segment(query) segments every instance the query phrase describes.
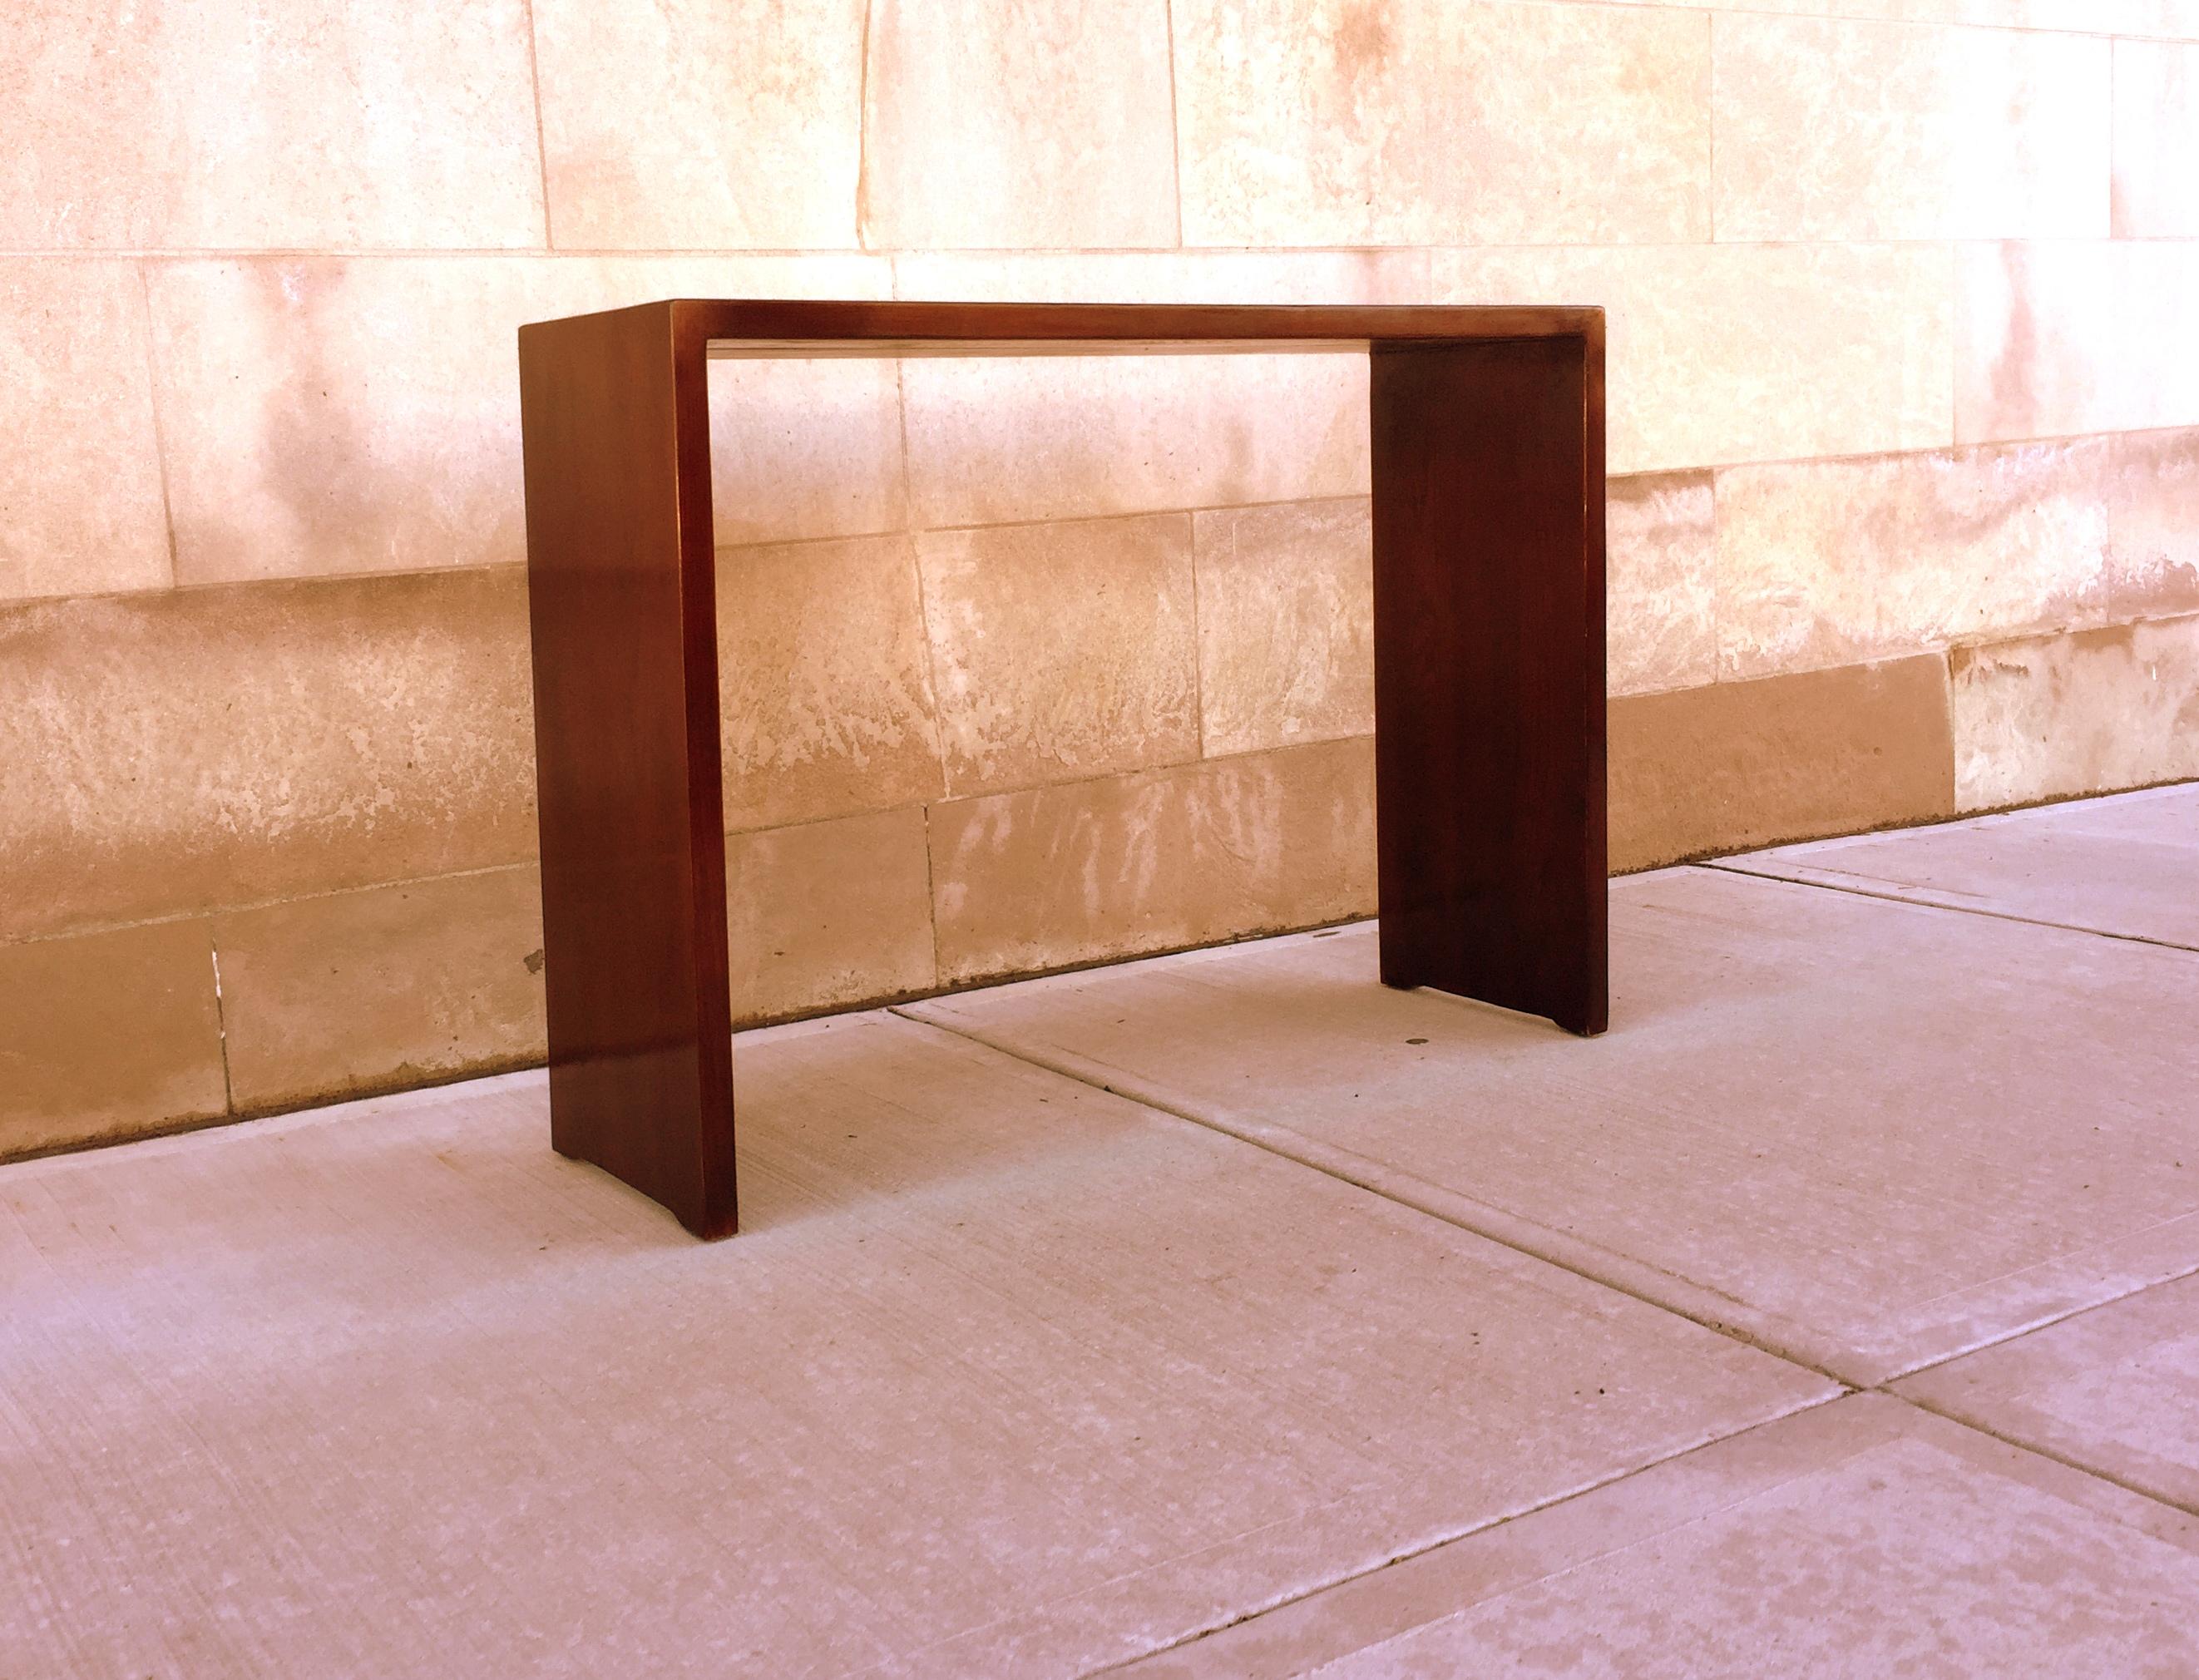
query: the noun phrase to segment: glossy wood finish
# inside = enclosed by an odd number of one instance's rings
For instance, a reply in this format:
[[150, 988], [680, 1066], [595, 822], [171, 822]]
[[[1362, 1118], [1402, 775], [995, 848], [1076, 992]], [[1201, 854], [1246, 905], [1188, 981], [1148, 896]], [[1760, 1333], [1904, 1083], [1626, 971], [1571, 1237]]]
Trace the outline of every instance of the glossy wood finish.
[[731, 1037], [706, 387], [700, 341], [680, 339], [674, 312], [659, 306], [523, 327], [520, 353], [553, 1146], [561, 1152], [595, 1163], [668, 1207], [697, 1235], [725, 1235], [735, 1228]]
[[1056, 347], [1065, 353], [1181, 347], [1192, 351], [1257, 350], [1266, 353], [1293, 347], [1360, 349], [1377, 341], [1452, 342], [1578, 335], [1601, 330], [1601, 310], [1574, 307], [1376, 306], [979, 303], [817, 300], [690, 301], [644, 307], [673, 309], [720, 354], [738, 353], [744, 345], [779, 354], [1026, 354]]
[[1379, 936], [1383, 982], [1399, 988], [1426, 985], [1547, 1017], [1579, 1034], [1607, 1027], [1604, 464], [1601, 335], [1371, 352], [1371, 408]]
[[1379, 885], [1384, 981], [1442, 987], [1597, 1033], [1605, 1026], [1603, 319], [1595, 309], [971, 304], [785, 300], [677, 300], [520, 330], [554, 1145], [635, 1185], [704, 1237], [734, 1229], [733, 1116], [705, 360], [710, 355], [1080, 353], [1365, 349], [1371, 357]]

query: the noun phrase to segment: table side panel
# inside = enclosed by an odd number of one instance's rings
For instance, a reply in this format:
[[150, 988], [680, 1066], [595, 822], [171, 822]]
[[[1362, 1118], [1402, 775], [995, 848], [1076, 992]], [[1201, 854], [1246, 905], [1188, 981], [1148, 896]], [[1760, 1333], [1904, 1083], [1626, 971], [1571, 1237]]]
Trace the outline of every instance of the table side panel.
[[662, 306], [522, 329], [520, 351], [553, 1139], [559, 1152], [595, 1163], [668, 1207], [698, 1235], [724, 1235], [734, 1226], [732, 1083], [705, 390], [700, 341], [675, 342], [675, 307]]
[[1607, 1023], [1604, 647], [1604, 472], [1601, 333], [1570, 339], [1437, 347], [1377, 346], [1371, 365], [1379, 885], [1383, 980], [1396, 986], [1427, 985], [1551, 1018], [1576, 1033], [1600, 1033]]

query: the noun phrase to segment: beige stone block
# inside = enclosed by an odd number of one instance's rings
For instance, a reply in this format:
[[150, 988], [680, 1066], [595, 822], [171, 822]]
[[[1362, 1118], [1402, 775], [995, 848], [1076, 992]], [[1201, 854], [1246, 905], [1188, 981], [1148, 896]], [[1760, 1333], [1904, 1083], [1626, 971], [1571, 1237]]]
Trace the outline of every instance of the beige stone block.
[[233, 1105], [239, 1112], [267, 1111], [540, 1063], [546, 1057], [540, 874], [526, 866], [288, 901], [225, 913], [213, 918]]
[[[1195, 517], [1201, 659], [1200, 689], [1204, 752], [1217, 755], [1370, 732], [1374, 729], [1371, 534], [1366, 501], [1356, 499], [1200, 512]], [[1715, 544], [1711, 474], [1694, 472], [1611, 479], [1607, 517], [1607, 675], [1613, 695], [1700, 685], [1717, 676], [1712, 611]]]
[[1168, 6], [1164, 0], [1080, 0], [1080, 3], [1002, 6], [983, 0], [878, 0], [870, 9], [864, 107], [864, 166], [860, 195], [861, 240], [869, 248], [1167, 247], [1178, 240]]
[[2104, 622], [2122, 612], [2138, 592], [2109, 547], [2109, 493], [2116, 447], [2110, 439], [1976, 447], [1905, 456], [1729, 468], [1718, 474], [1718, 619], [1721, 674], [1734, 677], [1851, 663], [1963, 639]]
[[727, 359], [709, 364], [714, 523], [718, 545], [754, 544], [901, 530], [907, 520], [897, 367], [893, 361], [849, 358], [808, 359]]
[[61, 939], [0, 945], [0, 1159], [217, 1119], [226, 1111], [221, 1032], [208, 929], [204, 920], [185, 919]]
[[1715, 574], [1716, 543], [1712, 475], [1703, 472], [1651, 475], [1609, 480], [1607, 508], [1607, 665], [1608, 690], [1618, 695], [1701, 685], [1716, 676]]
[[1608, 715], [1610, 863], [1614, 873], [1646, 869], [1688, 858], [1796, 840], [1944, 819], [1956, 811], [1945, 662], [1938, 655], [1618, 699]]
[[1216, 755], [1371, 733], [1374, 726], [1371, 527], [1369, 503], [1354, 499], [1206, 511], [1194, 516], [1202, 740], [1204, 754]]
[[[1944, 17], [1944, 20], [1983, 25], [2191, 40], [2199, 38], [2199, 7], [2190, 0], [1846, 0], [1847, 5], [1869, 5], [1890, 15], [1902, 16], [1904, 4], [1914, 7], [1920, 16]], [[1813, 10], [1817, 0], [1780, 0], [1779, 9]]]
[[1951, 3], [1987, 7], [2015, 4], [2027, 13], [2021, 21], [2036, 22], [2041, 26], [2109, 28], [2118, 35], [2169, 38], [2199, 42], [2199, 4], [2193, 0], [1948, 0]]
[[2113, 232], [2118, 238], [2190, 237], [2199, 235], [2199, 181], [2191, 162], [2199, 154], [2199, 46], [2120, 40], [2114, 44]]
[[1888, 245], [1706, 246], [1618, 250], [1438, 251], [1432, 254], [1431, 290], [1438, 302], [1599, 304], [1607, 311], [1608, 464], [1613, 474], [1932, 447], [1952, 442], [1947, 381], [1952, 351], [1952, 296], [1948, 254], [1942, 248]]
[[1368, 494], [1367, 360], [1364, 354], [1271, 354], [1054, 357], [912, 360], [903, 365], [910, 491], [915, 521], [922, 526], [957, 526]]
[[524, 299], [531, 264], [493, 260], [415, 261], [306, 259], [155, 264], [150, 270], [159, 398], [164, 417], [179, 580], [190, 583], [516, 562], [524, 558], [513, 330], [529, 314]]
[[[901, 369], [909, 399], [911, 480], [920, 522], [958, 524], [1366, 493], [1367, 377], [1363, 356], [1297, 355], [907, 362]], [[1426, 254], [1414, 250], [1332, 252], [911, 254], [895, 258], [895, 294], [901, 298], [989, 300], [1264, 303], [1423, 303], [1430, 301]]]
[[1334, 251], [926, 252], [897, 254], [893, 259], [895, 297], [912, 300], [1316, 304], [1419, 304], [1430, 302], [1428, 254], [1424, 250], [1391, 248]]
[[1685, 11], [1414, 1], [1370, 9], [1349, 0], [1176, 0], [1173, 7], [1185, 243], [1223, 246], [1379, 244], [1627, 242], [1704, 239], [1710, 234], [1709, 36], [1703, 20]]
[[[1367, 501], [1353, 499], [1205, 511], [1194, 516], [1201, 657], [1200, 684], [1204, 751], [1213, 755], [1371, 732], [1374, 727], [1371, 533]], [[1613, 695], [1700, 685], [1717, 675], [1713, 603], [1714, 524], [1711, 475], [1695, 472], [1612, 479], [1607, 516], [1607, 674]]]
[[104, 598], [0, 607], [0, 939], [522, 861], [534, 851], [534, 765], [524, 575], [505, 569]]
[[0, 247], [145, 249], [511, 248], [542, 240], [543, 209], [525, 0], [479, 0], [445, 6], [353, 5], [333, 0], [143, 0], [123, 9], [31, 0], [0, 12], [0, 65], [5, 65], [9, 143], [0, 149]]
[[1044, 788], [936, 805], [930, 812], [935, 909], [942, 983], [954, 983], [1129, 956], [1371, 914], [1374, 907], [1374, 754], [1369, 738], [1276, 750], [1075, 785]]
[[2199, 41], [2199, 0], [1963, 0], [1965, 3], [1986, 6], [2015, 3], [2039, 12], [2051, 20], [2044, 26], [2110, 28], [2117, 35]]
[[1956, 251], [1955, 437], [1964, 442], [2199, 425], [2199, 315], [2188, 304], [2199, 288], [2199, 242], [2117, 241], [1965, 245]]
[[1979, 15], [1965, 20], [1984, 23], [2007, 22], [2033, 27], [2076, 29], [2112, 32], [2116, 35], [2199, 40], [2199, 4], [2193, 0], [1918, 0], [1918, 3], [1939, 3]]
[[[1717, 13], [1743, 13], [1919, 23], [1961, 24], [1991, 27], [2070, 32], [2088, 34], [2199, 40], [2199, 0], [1690, 0], [1690, 9]], [[1582, 3], [1670, 5], [1673, 0], [1578, 0]]]
[[1198, 651], [1191, 518], [1172, 515], [924, 533], [915, 538], [948, 791], [959, 796], [1187, 761], [1199, 755]]
[[558, 247], [584, 248], [845, 248], [855, 245], [866, 6], [861, 0], [674, 0], [646, 5], [590, 3], [588, 0], [532, 0], [551, 239]]
[[1717, 140], [1714, 172], [1716, 235], [1725, 241], [2099, 237], [2109, 232], [2110, 48], [2105, 40], [2021, 32], [1730, 14], [1712, 20]]
[[716, 574], [726, 823], [732, 829], [763, 828], [891, 805], [919, 804], [944, 791], [930, 689], [929, 653], [914, 554], [906, 535], [720, 550]]
[[2126, 388], [2122, 376], [2126, 335], [2118, 310], [2130, 260], [2116, 246], [2090, 242], [2074, 245], [2005, 243], [1956, 250], [1955, 431], [1958, 441], [2073, 435], [2111, 429], [2143, 393]]
[[157, 588], [171, 581], [167, 530], [149, 376], [146, 319], [141, 281], [131, 265], [104, 261], [0, 260], [0, 429], [8, 439], [0, 466], [0, 598]]
[[2113, 458], [2108, 487], [2109, 528], [2114, 572], [2121, 581], [2118, 617], [2167, 617], [2199, 610], [2199, 429], [2122, 435], [2112, 440]]
[[1957, 790], [1961, 810], [1969, 811], [2199, 777], [2199, 616], [1951, 650]]
[[727, 837], [730, 977], [734, 1022], [741, 1026], [881, 1002], [929, 990], [936, 984], [925, 811], [916, 806]]
[[[525, 556], [515, 332], [521, 323], [680, 295], [884, 295], [891, 281], [884, 262], [859, 258], [540, 259], [284, 259], [154, 264], [149, 270], [160, 399], [181, 580], [192, 582], [518, 562]], [[816, 371], [723, 364], [713, 377], [714, 482], [727, 540], [777, 540], [884, 528], [899, 520], [898, 429], [890, 367], [853, 362]]]

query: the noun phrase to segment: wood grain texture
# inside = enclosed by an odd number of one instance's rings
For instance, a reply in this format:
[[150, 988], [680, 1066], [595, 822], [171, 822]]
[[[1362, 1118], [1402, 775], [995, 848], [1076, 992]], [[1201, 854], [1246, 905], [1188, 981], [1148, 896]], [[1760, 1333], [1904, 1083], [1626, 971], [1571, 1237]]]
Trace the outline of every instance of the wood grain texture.
[[674, 306], [659, 305], [522, 328], [520, 341], [553, 1141], [560, 1152], [595, 1163], [665, 1205], [699, 1236], [727, 1234], [735, 1228], [731, 1039], [706, 394], [700, 341], [681, 335]]
[[1382, 978], [1394, 987], [1428, 985], [1550, 1018], [1578, 1034], [1600, 1033], [1607, 1025], [1605, 782], [1604, 474], [1601, 338], [1559, 338], [1441, 347], [1374, 347], [1371, 382], [1378, 833]]
[[1070, 304], [814, 300], [686, 300], [669, 306], [720, 354], [819, 354], [1035, 353], [1051, 346], [1070, 353], [1157, 353], [1177, 348], [1206, 354], [1239, 346], [1269, 353], [1287, 348], [1359, 349], [1378, 341], [1446, 342], [1578, 336], [1601, 332], [1601, 309], [1566, 306]]
[[1393, 985], [1432, 984], [1597, 1033], [1605, 1024], [1603, 318], [1596, 308], [1061, 305], [681, 300], [522, 328], [520, 335], [554, 1144], [651, 1195], [703, 1237], [734, 1229], [733, 1117], [705, 356], [1109, 353], [1290, 348], [1364, 351], [1372, 357], [1378, 785], [1384, 979]]

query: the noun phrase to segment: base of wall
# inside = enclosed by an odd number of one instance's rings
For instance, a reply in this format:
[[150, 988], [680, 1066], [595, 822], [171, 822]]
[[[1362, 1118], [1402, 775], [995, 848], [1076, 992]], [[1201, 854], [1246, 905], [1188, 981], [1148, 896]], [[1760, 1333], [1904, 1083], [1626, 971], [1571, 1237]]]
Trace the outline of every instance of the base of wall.
[[[937, 802], [728, 837], [736, 1025], [755, 1026], [1357, 919], [1374, 912], [1372, 741], [1360, 736], [975, 799]], [[542, 1065], [544, 1049], [539, 884], [532, 865], [513, 865], [0, 946], [0, 1162], [123, 1141]], [[2199, 777], [2199, 616], [2041, 638], [1613, 700], [1610, 709], [1612, 866], [1619, 874], [1799, 840], [1897, 827]]]

